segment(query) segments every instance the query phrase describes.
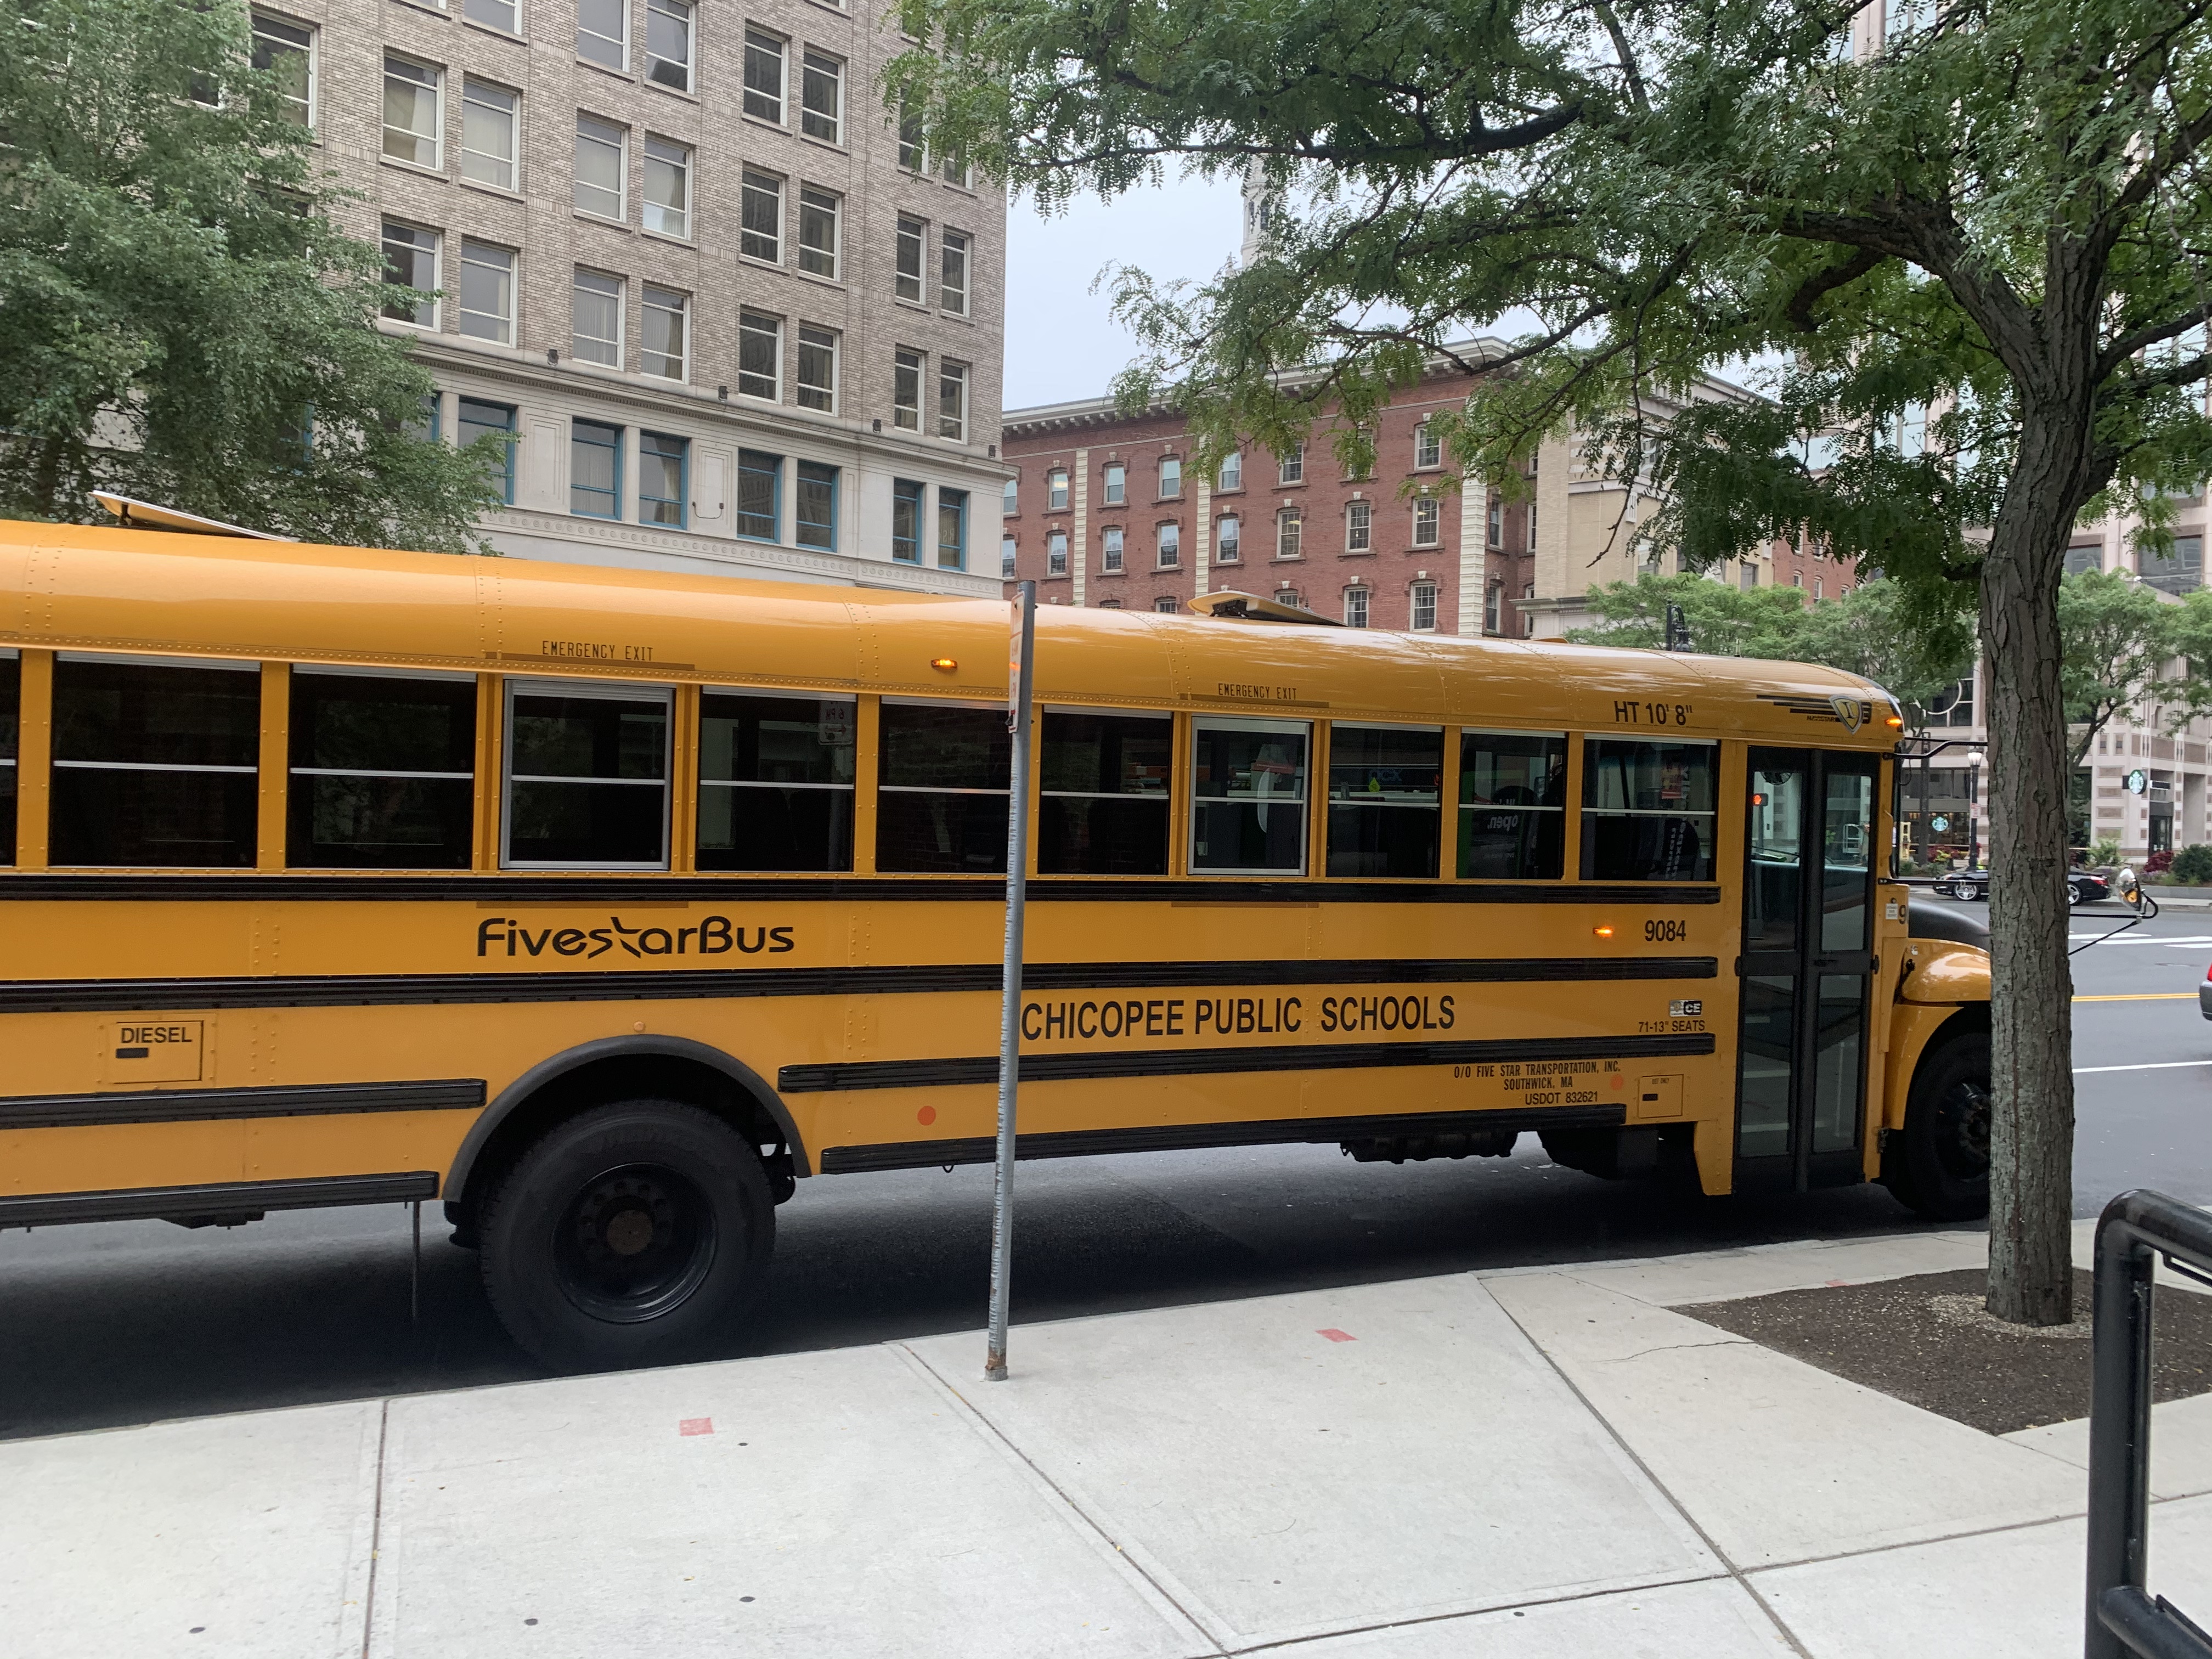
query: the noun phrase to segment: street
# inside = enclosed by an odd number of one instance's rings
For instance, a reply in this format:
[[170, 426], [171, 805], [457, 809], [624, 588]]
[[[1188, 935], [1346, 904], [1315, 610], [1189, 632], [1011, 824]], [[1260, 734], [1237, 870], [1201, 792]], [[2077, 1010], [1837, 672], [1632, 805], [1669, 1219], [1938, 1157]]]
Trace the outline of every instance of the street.
[[[1019, 1170], [1015, 1316], [1033, 1321], [1501, 1267], [1642, 1255], [1746, 1243], [1910, 1231], [1924, 1225], [1872, 1185], [1789, 1200], [1705, 1199], [1676, 1188], [1601, 1182], [1553, 1166], [1527, 1135], [1513, 1158], [1358, 1165], [1330, 1146], [1167, 1153], [1024, 1164]], [[433, 1206], [425, 1212], [418, 1322], [410, 1322], [409, 1214], [400, 1207], [283, 1213], [240, 1230], [185, 1231], [160, 1222], [64, 1227], [0, 1238], [0, 1438], [40, 1435], [202, 1414], [492, 1383], [540, 1376], [497, 1327], [478, 1283], [476, 1255], [453, 1246]], [[2075, 957], [2076, 1214], [2088, 1216], [2124, 1188], [2150, 1184], [2192, 1202], [2212, 1202], [2212, 1035], [2194, 996], [2212, 954], [2212, 912], [2172, 912]], [[779, 1213], [778, 1259], [761, 1325], [738, 1352], [789, 1352], [980, 1328], [986, 1291], [991, 1171], [969, 1168], [810, 1180]], [[2073, 933], [2083, 943], [2128, 919], [2116, 908], [2075, 914]]]

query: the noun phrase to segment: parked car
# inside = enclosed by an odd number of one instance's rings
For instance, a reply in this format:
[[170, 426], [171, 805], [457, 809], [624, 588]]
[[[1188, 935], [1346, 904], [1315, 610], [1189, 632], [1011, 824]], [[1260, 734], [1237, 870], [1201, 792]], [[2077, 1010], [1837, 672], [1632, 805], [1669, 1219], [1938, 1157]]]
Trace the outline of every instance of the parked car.
[[[1987, 870], [1956, 872], [1947, 877], [1938, 877], [1933, 883], [1934, 892], [1962, 900], [1986, 901], [1989, 894], [1992, 873]], [[2113, 897], [2111, 884], [2100, 873], [2086, 870], [2071, 870], [2067, 873], [2070, 902], [2077, 906]]]

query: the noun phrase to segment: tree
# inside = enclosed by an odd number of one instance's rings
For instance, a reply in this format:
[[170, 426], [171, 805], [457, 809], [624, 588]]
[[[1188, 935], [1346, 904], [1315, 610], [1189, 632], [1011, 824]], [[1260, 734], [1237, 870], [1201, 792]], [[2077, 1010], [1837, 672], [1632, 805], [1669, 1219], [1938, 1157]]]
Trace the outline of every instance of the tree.
[[2182, 689], [2167, 677], [2171, 662], [2182, 649], [2185, 608], [2141, 583], [2118, 573], [2086, 572], [2066, 576], [2060, 584], [2058, 621], [2064, 647], [2061, 665], [2061, 685], [2069, 726], [2068, 763], [2069, 770], [2081, 765], [2100, 732], [2115, 718], [2133, 716], [2138, 704]]
[[491, 501], [485, 453], [422, 441], [421, 426], [431, 380], [374, 321], [386, 295], [379, 250], [342, 234], [327, 213], [338, 197], [319, 179], [308, 133], [289, 112], [280, 73], [252, 68], [248, 12], [237, 0], [20, 0], [0, 67], [0, 509], [19, 517], [82, 521], [101, 516], [88, 492], [103, 487], [289, 537], [456, 550], [472, 545], [472, 521]]
[[[1899, 0], [1887, 41], [1850, 0], [905, 0], [903, 26], [932, 46], [902, 56], [887, 86], [940, 147], [962, 149], [1051, 206], [1078, 188], [1120, 191], [1175, 160], [1233, 176], [1254, 167], [1307, 199], [1272, 222], [1268, 257], [1189, 291], [1125, 276], [1118, 301], [1147, 350], [1120, 385], [1128, 398], [1171, 392], [1209, 448], [1292, 441], [1320, 406], [1342, 410], [1340, 453], [1361, 458], [1360, 422], [1465, 327], [1525, 307], [1538, 324], [1442, 432], [1462, 467], [1508, 488], [1539, 436], [1570, 422], [1619, 477], [1647, 471], [1673, 501], [1662, 528], [1692, 568], [1807, 531], [1892, 581], [1917, 620], [1975, 611], [1989, 684], [1994, 897], [1991, 1311], [2028, 1324], [2069, 1319], [2072, 1103], [2067, 957], [2067, 729], [2057, 596], [2076, 517], [2111, 489], [2184, 487], [2212, 471], [2203, 325], [2212, 311], [2200, 258], [2212, 226], [2199, 154], [2212, 134], [2212, 24], [2197, 0]], [[1773, 401], [1691, 397], [1703, 371], [1780, 358]], [[1668, 392], [1686, 405], [1662, 427], [1649, 412]]]

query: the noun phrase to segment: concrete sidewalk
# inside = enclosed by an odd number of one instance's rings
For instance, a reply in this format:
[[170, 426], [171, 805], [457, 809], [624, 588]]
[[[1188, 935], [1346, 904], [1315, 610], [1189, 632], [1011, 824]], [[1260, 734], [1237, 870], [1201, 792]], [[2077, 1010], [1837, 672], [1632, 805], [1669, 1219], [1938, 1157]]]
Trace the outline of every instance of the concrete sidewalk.
[[[1697, 1303], [1982, 1264], [1980, 1235], [1942, 1233], [1406, 1281], [1016, 1328], [1012, 1382], [981, 1382], [981, 1334], [192, 1421], [0, 1444], [0, 1655], [20, 1656], [401, 1656], [818, 1655], [827, 1659], [1042, 1659], [1277, 1652], [1318, 1659], [1490, 1659], [1490, 1656], [1868, 1659], [2078, 1654], [2087, 1434], [2075, 1424], [1990, 1437], [1698, 1322]], [[2212, 1399], [2157, 1408], [2153, 1586], [2203, 1620], [2212, 1608]]]

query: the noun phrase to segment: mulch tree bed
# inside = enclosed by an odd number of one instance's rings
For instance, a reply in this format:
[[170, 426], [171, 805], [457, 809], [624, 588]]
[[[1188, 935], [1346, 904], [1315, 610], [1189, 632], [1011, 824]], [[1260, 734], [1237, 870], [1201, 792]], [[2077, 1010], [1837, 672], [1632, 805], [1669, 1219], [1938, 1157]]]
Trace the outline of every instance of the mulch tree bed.
[[[1985, 1273], [1971, 1269], [1861, 1285], [1798, 1290], [1757, 1297], [1679, 1308], [1678, 1311], [1987, 1433], [1998, 1434], [2088, 1416], [2091, 1384], [2091, 1274], [2075, 1271], [2073, 1325], [2033, 1333], [1996, 1322], [1982, 1310]], [[2212, 1392], [2212, 1296], [2162, 1288], [2156, 1293], [2154, 1345], [2154, 1397], [2158, 1402]]]

